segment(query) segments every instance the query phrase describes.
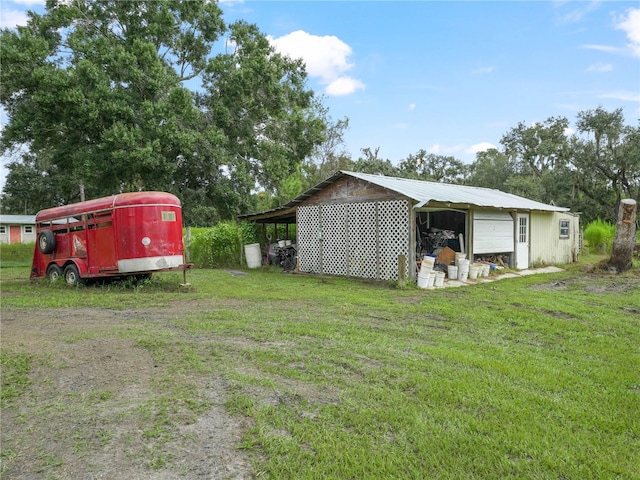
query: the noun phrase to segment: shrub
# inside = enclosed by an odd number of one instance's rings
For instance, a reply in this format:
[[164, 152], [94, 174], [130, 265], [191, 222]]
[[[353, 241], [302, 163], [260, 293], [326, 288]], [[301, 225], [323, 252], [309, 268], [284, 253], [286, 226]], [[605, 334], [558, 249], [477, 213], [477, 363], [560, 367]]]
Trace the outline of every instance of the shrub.
[[207, 228], [191, 228], [190, 261], [198, 267], [205, 268], [216, 268], [223, 267], [240, 268], [245, 265], [243, 245], [256, 242], [257, 235], [255, 225], [247, 223], [238, 224], [234, 222], [221, 222], [213, 227]]
[[591, 253], [605, 253], [610, 251], [615, 237], [616, 226], [612, 224], [598, 219], [587, 225], [584, 231], [584, 240], [588, 243], [588, 248]]

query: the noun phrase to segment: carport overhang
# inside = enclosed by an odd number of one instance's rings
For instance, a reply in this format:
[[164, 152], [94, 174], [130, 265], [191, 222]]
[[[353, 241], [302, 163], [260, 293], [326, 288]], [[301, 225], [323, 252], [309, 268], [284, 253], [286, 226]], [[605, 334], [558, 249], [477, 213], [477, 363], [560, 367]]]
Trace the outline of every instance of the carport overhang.
[[254, 214], [247, 214], [239, 215], [238, 219], [243, 221], [252, 222], [263, 224], [296, 224], [296, 212], [297, 206], [292, 206], [290, 207], [284, 207]]

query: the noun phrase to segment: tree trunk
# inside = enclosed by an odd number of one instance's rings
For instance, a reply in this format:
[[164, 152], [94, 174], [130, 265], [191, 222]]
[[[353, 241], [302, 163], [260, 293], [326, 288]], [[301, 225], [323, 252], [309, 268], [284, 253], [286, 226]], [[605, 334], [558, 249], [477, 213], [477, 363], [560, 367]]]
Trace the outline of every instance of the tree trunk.
[[624, 272], [632, 267], [632, 259], [635, 245], [636, 227], [637, 204], [635, 200], [629, 199], [623, 199], [620, 203], [616, 228], [616, 232], [613, 247], [612, 255], [608, 265], [618, 273]]

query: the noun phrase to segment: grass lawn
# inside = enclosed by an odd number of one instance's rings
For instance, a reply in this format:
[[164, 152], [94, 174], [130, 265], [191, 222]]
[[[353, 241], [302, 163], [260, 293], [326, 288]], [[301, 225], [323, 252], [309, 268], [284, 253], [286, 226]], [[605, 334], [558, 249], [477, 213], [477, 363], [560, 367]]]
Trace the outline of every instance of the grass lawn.
[[[116, 285], [73, 288], [46, 282], [28, 282], [28, 266], [2, 268], [2, 309], [25, 312], [51, 308], [144, 309], [147, 316], [126, 327], [99, 334], [130, 338], [149, 352], [166, 373], [161, 386], [163, 398], [191, 405], [196, 417], [209, 407], [199, 386], [203, 377], [220, 374], [227, 383], [225, 410], [249, 422], [238, 447], [253, 455], [255, 476], [274, 479], [465, 478], [640, 479], [640, 275], [638, 266], [626, 274], [589, 273], [583, 264], [559, 273], [522, 277], [466, 287], [425, 291], [332, 278], [283, 274], [276, 270], [258, 270], [237, 276], [223, 270], [196, 270], [189, 273], [190, 289], [179, 288], [180, 276], [167, 273], [139, 286]], [[30, 398], [29, 368], [38, 358], [2, 348], [3, 409], [18, 408], [21, 399]], [[185, 419], [168, 408], [161, 428], [169, 437]], [[162, 323], [148, 320], [148, 312], [167, 310], [178, 302], [182, 307]], [[161, 438], [152, 434], [157, 416], [147, 418], [149, 438]], [[8, 442], [7, 450], [19, 455], [18, 447]], [[98, 334], [88, 328], [83, 338]], [[170, 447], [157, 440], [158, 449]]]

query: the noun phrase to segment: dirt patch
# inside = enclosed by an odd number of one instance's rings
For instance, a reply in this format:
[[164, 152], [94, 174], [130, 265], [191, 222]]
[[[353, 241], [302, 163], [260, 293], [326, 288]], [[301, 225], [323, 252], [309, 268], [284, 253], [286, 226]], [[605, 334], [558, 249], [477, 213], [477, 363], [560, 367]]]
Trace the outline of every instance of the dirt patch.
[[546, 283], [535, 284], [528, 288], [533, 290], [544, 291], [562, 291], [569, 290], [573, 285], [577, 285], [589, 293], [606, 293], [623, 294], [637, 286], [640, 279], [637, 275], [628, 274], [627, 276], [620, 276], [612, 274], [590, 272], [592, 273], [586, 273], [581, 277], [568, 279]]
[[[14, 403], [3, 408], [1, 419], [2, 463], [1, 477], [9, 479], [173, 479], [177, 478], [210, 479], [240, 479], [255, 478], [249, 455], [240, 448], [243, 433], [250, 427], [247, 419], [229, 414], [225, 408], [229, 387], [221, 375], [202, 375], [190, 378], [188, 384], [197, 389], [200, 402], [197, 407], [177, 404], [166, 405], [168, 397], [158, 390], [167, 374], [167, 366], [158, 364], [149, 350], [139, 345], [131, 338], [117, 333], [155, 323], [187, 313], [183, 304], [166, 308], [116, 311], [90, 308], [31, 311], [3, 308], [0, 322], [3, 351], [13, 354], [27, 354], [32, 358], [28, 390]], [[164, 411], [169, 411], [177, 421], [162, 423]], [[190, 308], [201, 309], [202, 305], [191, 304]]]

